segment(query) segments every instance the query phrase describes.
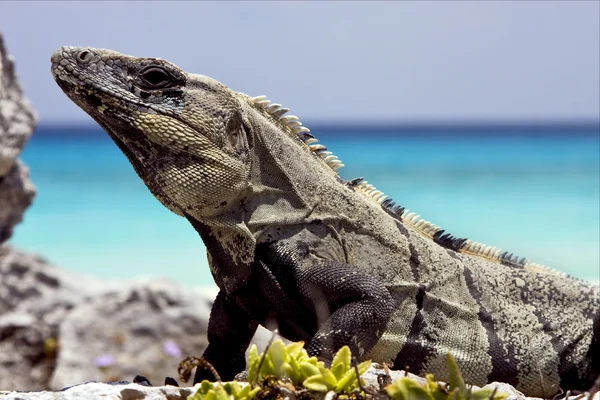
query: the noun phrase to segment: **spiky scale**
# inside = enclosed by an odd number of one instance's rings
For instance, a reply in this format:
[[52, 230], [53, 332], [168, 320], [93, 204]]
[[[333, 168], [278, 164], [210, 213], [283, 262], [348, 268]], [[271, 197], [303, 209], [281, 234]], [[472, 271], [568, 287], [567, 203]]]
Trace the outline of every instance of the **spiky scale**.
[[307, 132], [305, 133], [298, 133], [297, 136], [298, 137], [303, 141], [305, 141], [309, 139], [314, 139], [315, 137], [311, 134]]
[[276, 111], [282, 106], [281, 104], [273, 103], [271, 104], [264, 109], [269, 113], [273, 114]]
[[314, 152], [321, 150], [327, 150], [327, 148], [321, 144], [314, 144], [309, 146], [310, 150]]
[[273, 112], [272, 115], [278, 118], [279, 118], [286, 113], [290, 111], [289, 110], [288, 108], [280, 108], [280, 109]]
[[311, 130], [303, 126], [297, 126], [292, 128], [292, 130], [297, 134], [304, 134], [302, 133], [308, 134], [310, 131]]
[[349, 181], [349, 182], [351, 186], [355, 186], [359, 184], [364, 181], [364, 178], [362, 177], [358, 177]]
[[270, 102], [269, 100], [260, 100], [262, 101], [258, 101], [255, 103], [258, 107], [265, 108], [271, 103]]
[[288, 124], [289, 122], [296, 121], [299, 119], [297, 116], [293, 115], [290, 115], [282, 117], [280, 119], [284, 124]]
[[266, 99], [268, 97], [264, 95], [259, 95], [261, 96], [256, 96], [251, 98], [250, 100], [254, 103], [257, 103], [262, 101]]

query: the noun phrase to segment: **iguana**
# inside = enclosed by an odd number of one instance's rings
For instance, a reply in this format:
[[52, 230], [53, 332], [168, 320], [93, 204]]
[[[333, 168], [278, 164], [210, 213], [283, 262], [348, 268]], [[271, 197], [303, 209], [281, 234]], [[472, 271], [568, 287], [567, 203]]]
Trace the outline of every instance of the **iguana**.
[[[155, 197], [172, 212], [189, 220], [206, 245], [211, 273], [220, 290], [212, 308], [208, 330], [209, 344], [203, 355], [226, 380], [244, 368], [244, 353], [258, 325], [277, 328], [286, 339], [306, 341], [309, 353], [328, 361], [339, 347], [347, 344], [358, 358], [389, 363], [417, 374], [432, 373], [441, 378], [447, 375], [446, 354], [452, 352], [469, 383], [481, 385], [491, 381], [506, 381], [528, 395], [549, 396], [563, 389], [587, 389], [600, 372], [600, 296], [598, 287], [474, 241], [457, 238], [395, 203], [362, 179], [344, 180], [335, 171], [343, 165], [288, 110], [262, 96], [252, 97], [232, 90], [210, 77], [187, 73], [168, 61], [154, 58], [137, 58], [108, 50], [65, 46], [52, 55], [52, 74], [66, 95], [100, 124], [122, 151]], [[196, 372], [195, 382], [206, 377], [203, 371]]]

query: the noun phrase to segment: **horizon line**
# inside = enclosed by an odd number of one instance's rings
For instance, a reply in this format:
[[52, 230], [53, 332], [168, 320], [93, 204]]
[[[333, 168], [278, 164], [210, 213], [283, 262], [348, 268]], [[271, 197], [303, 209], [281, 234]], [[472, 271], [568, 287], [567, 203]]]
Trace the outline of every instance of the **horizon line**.
[[[477, 129], [481, 128], [494, 129], [522, 128], [527, 129], [563, 129], [567, 128], [590, 129], [600, 129], [600, 119], [572, 120], [563, 119], [551, 120], [471, 120], [446, 120], [432, 121], [416, 120], [412, 121], [390, 120], [381, 121], [369, 120], [333, 120], [305, 119], [308, 127], [331, 129], [335, 130], [340, 129], [354, 130], [373, 129], [381, 130], [396, 129], [450, 129], [454, 130], [463, 129]], [[87, 129], [94, 128], [103, 129], [94, 121], [67, 120], [61, 121], [56, 120], [52, 121], [39, 121], [36, 128], [65, 128], [72, 129], [83, 128]]]

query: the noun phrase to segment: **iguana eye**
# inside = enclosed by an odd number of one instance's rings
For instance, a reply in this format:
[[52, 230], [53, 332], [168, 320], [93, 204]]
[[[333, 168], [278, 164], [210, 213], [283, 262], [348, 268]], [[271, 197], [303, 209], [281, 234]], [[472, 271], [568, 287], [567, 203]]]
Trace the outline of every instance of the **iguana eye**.
[[139, 73], [139, 77], [141, 78], [141, 82], [145, 85], [150, 89], [158, 89], [163, 88], [169, 85], [172, 81], [172, 77], [167, 71], [162, 68], [158, 67], [149, 67]]

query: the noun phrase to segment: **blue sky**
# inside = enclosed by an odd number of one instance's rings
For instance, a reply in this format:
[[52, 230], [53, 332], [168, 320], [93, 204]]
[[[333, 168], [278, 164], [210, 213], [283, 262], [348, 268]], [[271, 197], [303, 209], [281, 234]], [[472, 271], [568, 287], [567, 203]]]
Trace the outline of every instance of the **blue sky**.
[[265, 94], [272, 100], [283, 104], [305, 120], [415, 122], [600, 120], [600, 1], [459, 2], [223, 2], [0, 2], [0, 31], [4, 34], [8, 49], [16, 57], [18, 71], [27, 94], [38, 111], [42, 122], [71, 121], [89, 121], [88, 117], [67, 99], [53, 81], [49, 71], [51, 53], [61, 45], [88, 45], [113, 49], [135, 55], [167, 58], [186, 70], [211, 76], [232, 88], [253, 95]]

